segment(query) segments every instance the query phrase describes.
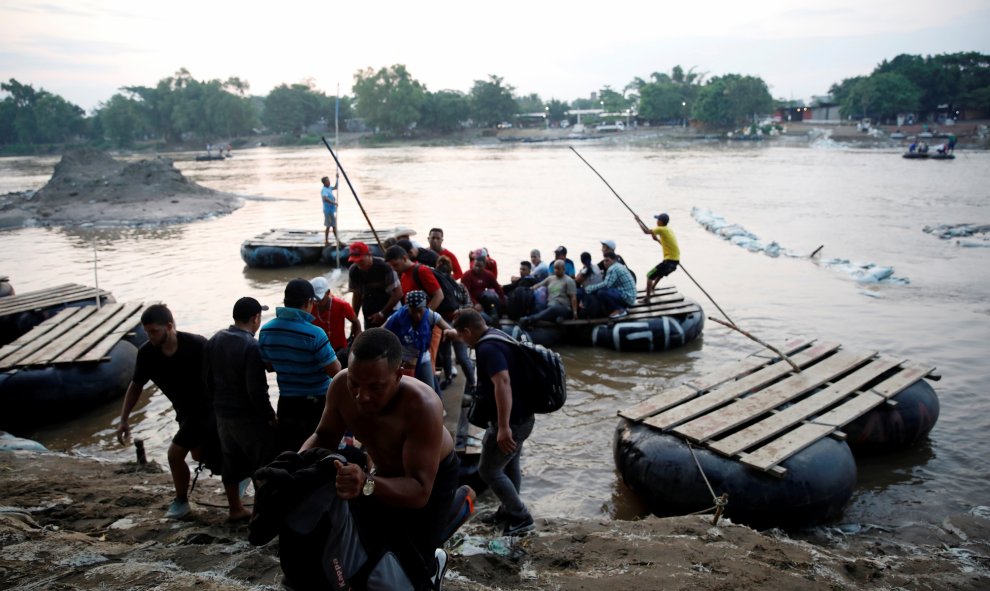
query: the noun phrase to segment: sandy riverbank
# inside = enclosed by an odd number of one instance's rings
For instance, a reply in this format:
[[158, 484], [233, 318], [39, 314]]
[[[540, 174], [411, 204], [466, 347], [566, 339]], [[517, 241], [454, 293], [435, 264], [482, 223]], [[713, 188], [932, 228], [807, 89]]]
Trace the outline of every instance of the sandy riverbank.
[[[445, 588], [452, 590], [598, 589], [605, 583], [634, 591], [662, 589], [720, 590], [775, 589], [801, 590], [918, 589], [988, 589], [988, 520], [964, 514], [945, 521], [942, 528], [916, 533], [927, 542], [909, 546], [878, 536], [850, 536], [842, 542], [822, 545], [796, 540], [778, 532], [763, 533], [724, 522], [713, 528], [708, 517], [649, 518], [637, 521], [539, 519], [536, 533], [515, 541], [499, 537], [480, 523], [467, 523], [451, 548], [452, 561]], [[139, 590], [216, 589], [279, 589], [278, 541], [257, 549], [246, 542], [247, 526], [227, 524], [219, 479], [201, 477], [193, 496], [194, 515], [182, 522], [161, 519], [172, 489], [167, 472], [135, 470], [133, 466], [56, 453], [0, 452], [0, 587], [7, 589], [135, 589]]]

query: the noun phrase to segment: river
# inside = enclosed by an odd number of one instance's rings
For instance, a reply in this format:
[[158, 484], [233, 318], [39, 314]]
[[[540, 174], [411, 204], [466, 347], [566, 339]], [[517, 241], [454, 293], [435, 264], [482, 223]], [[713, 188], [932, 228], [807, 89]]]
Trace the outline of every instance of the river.
[[[793, 141], [752, 145], [645, 142], [583, 143], [575, 146], [648, 224], [655, 213], [668, 212], [688, 271], [734, 321], [762, 339], [779, 344], [795, 336], [834, 339], [855, 350], [869, 349], [937, 366], [942, 379], [934, 384], [941, 401], [941, 418], [926, 442], [904, 453], [860, 462], [858, 487], [843, 521], [892, 528], [933, 523], [988, 503], [987, 431], [990, 426], [990, 363], [990, 247], [966, 247], [921, 231], [926, 224], [990, 223], [990, 153], [965, 151], [952, 162], [904, 161], [894, 147], [863, 149], [827, 141]], [[328, 272], [319, 266], [274, 270], [247, 269], [239, 255], [241, 241], [273, 227], [320, 229], [319, 178], [335, 170], [324, 146], [283, 149], [263, 147], [241, 151], [225, 162], [196, 163], [189, 154], [171, 154], [186, 177], [209, 187], [246, 196], [245, 205], [231, 215], [169, 227], [108, 229], [25, 228], [0, 233], [0, 269], [20, 293], [66, 282], [94, 284], [94, 251], [99, 284], [121, 301], [162, 301], [172, 307], [179, 329], [209, 335], [228, 324], [231, 304], [247, 294], [275, 307], [287, 280]], [[640, 232], [631, 214], [564, 143], [455, 147], [342, 148], [340, 156], [360, 200], [377, 227], [411, 226], [422, 243], [430, 226], [444, 227], [447, 246], [464, 262], [470, 249], [486, 246], [498, 263], [503, 284], [532, 247], [550, 257], [557, 244], [566, 245], [575, 261], [584, 249], [598, 256], [599, 240], [610, 238], [641, 279], [660, 258], [659, 248]], [[702, 337], [685, 348], [661, 354], [621, 354], [608, 350], [562, 348], [568, 371], [569, 403], [561, 412], [540, 417], [524, 458], [524, 495], [537, 517], [635, 517], [643, 511], [616, 476], [611, 450], [617, 410], [758, 350], [757, 344], [710, 321]], [[31, 434], [50, 447], [115, 459], [133, 457], [113, 439], [117, 403], [72, 423]], [[823, 245], [820, 257], [773, 257], [743, 249], [710, 233], [692, 218], [692, 207], [710, 211], [791, 252], [808, 254]], [[168, 401], [157, 392], [133, 414], [134, 436], [146, 438], [150, 455], [165, 466], [165, 447], [174, 429]], [[54, 158], [0, 158], [0, 192], [40, 188], [52, 173]], [[861, 282], [826, 261], [833, 258], [890, 267], [901, 281]], [[340, 228], [363, 228], [364, 220], [342, 178]], [[670, 280], [713, 315], [716, 308], [681, 271]], [[347, 287], [338, 275], [335, 290]]]

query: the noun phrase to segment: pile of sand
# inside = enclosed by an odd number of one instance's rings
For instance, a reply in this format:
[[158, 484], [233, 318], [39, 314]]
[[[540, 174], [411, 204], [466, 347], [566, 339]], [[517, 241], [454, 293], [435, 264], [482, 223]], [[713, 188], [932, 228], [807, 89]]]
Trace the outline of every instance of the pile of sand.
[[185, 178], [169, 158], [160, 157], [129, 163], [116, 160], [104, 151], [86, 149], [67, 152], [56, 166], [49, 182], [38, 191], [10, 194], [0, 197], [0, 229], [25, 225], [124, 225], [180, 223], [230, 213], [244, 203], [239, 197], [203, 187]]

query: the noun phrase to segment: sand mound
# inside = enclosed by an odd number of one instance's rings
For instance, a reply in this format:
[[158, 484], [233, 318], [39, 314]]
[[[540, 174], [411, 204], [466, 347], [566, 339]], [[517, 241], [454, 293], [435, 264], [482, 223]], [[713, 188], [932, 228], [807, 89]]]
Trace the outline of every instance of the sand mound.
[[186, 179], [169, 158], [161, 157], [129, 163], [117, 161], [104, 151], [86, 149], [67, 152], [56, 166], [49, 182], [37, 192], [15, 193], [0, 196], [0, 229], [27, 225], [64, 226], [94, 225], [109, 226], [183, 223], [229, 213], [244, 204], [238, 196], [209, 189]]
[[154, 197], [184, 195], [213, 195], [217, 192], [188, 181], [174, 165], [171, 159], [162, 157], [142, 160], [129, 164], [115, 160], [105, 152], [87, 149], [67, 152], [56, 166], [51, 179], [37, 194], [37, 198], [46, 202], [89, 200], [106, 201], [139, 201]]

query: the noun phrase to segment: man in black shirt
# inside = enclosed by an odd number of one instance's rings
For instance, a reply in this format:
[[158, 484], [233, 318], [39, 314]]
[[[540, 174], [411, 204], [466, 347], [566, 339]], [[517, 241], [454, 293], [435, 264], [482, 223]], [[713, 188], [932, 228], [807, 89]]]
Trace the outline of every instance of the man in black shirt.
[[352, 306], [356, 314], [363, 312], [366, 328], [382, 326], [403, 295], [398, 277], [389, 265], [381, 258], [373, 257], [367, 245], [362, 242], [351, 243], [348, 260], [352, 263], [349, 272], [349, 288], [352, 293]]
[[149, 340], [138, 350], [134, 375], [125, 395], [117, 432], [118, 441], [123, 444], [124, 438], [130, 434], [129, 416], [141, 395], [145, 384], [151, 380], [173, 405], [179, 427], [168, 449], [168, 461], [176, 495], [165, 515], [166, 519], [180, 519], [189, 514], [188, 492], [190, 481], [190, 471], [185, 459], [190, 453], [199, 461], [201, 448], [216, 441], [216, 429], [211, 407], [204, 386], [203, 362], [206, 339], [199, 335], [177, 331], [171, 311], [164, 304], [155, 304], [146, 308], [140, 320]]
[[252, 297], [242, 297], [233, 306], [234, 324], [212, 336], [206, 346], [206, 385], [213, 401], [222, 454], [222, 480], [228, 501], [230, 522], [249, 518], [252, 512], [242, 504], [240, 484], [272, 459], [277, 420], [268, 395], [268, 386], [265, 367], [262, 361], [258, 342], [254, 337], [261, 324], [261, 312], [268, 309]]

